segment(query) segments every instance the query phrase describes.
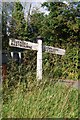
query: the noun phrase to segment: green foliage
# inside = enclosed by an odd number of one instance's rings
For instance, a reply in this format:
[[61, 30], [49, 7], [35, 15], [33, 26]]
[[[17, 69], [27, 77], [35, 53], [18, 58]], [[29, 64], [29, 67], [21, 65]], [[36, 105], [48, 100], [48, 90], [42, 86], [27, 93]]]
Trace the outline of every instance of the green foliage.
[[75, 47], [72, 45], [67, 46], [66, 53], [66, 58], [64, 55], [63, 65], [64, 65], [62, 69], [63, 69], [63, 76], [67, 74], [67, 78], [70, 79], [78, 80], [78, 55], [79, 47], [76, 43]]
[[[70, 3], [69, 6], [60, 2], [46, 2], [42, 4], [42, 6], [47, 8], [50, 13], [47, 15], [41, 14], [40, 16], [40, 13], [36, 13], [32, 14], [31, 22], [32, 26], [33, 24], [37, 31], [36, 32], [37, 35], [39, 35], [39, 34], [44, 37], [44, 41], [43, 44], [47, 44], [48, 45], [62, 48], [66, 50], [66, 52], [65, 56], [59, 57], [56, 55], [52, 55], [47, 53], [43, 53], [43, 72], [45, 75], [47, 74], [55, 78], [57, 77], [60, 78], [65, 78], [77, 80], [78, 78], [78, 69], [77, 71], [78, 63], [78, 55], [79, 47], [78, 45], [80, 28], [79, 21], [80, 21], [79, 14], [79, 3]], [[76, 9], [75, 7], [76, 5]]]
[[27, 27], [26, 22], [24, 18], [23, 6], [22, 5], [20, 2], [15, 2], [14, 7], [12, 14], [12, 26], [14, 27], [11, 27], [11, 37], [12, 37], [20, 39], [24, 39], [27, 34]]
[[[9, 61], [7, 65], [7, 79], [3, 81], [3, 92], [4, 94], [3, 99], [7, 100], [9, 98], [6, 98], [8, 93], [8, 92], [13, 90], [19, 86], [17, 85], [23, 84], [23, 88], [27, 87], [25, 88], [27, 88], [32, 81], [33, 84], [34, 79], [36, 76], [36, 58], [34, 56], [35, 56], [36, 52], [34, 51], [32, 55], [32, 52], [30, 51], [24, 53], [23, 63], [20, 63], [15, 60], [17, 59], [11, 60], [13, 59], [9, 60]], [[33, 58], [34, 57], [32, 61], [31, 59], [33, 55]], [[31, 81], [27, 81], [30, 79], [31, 79]], [[5, 96], [6, 94], [6, 97]]]
[[52, 79], [56, 78], [59, 79], [57, 78], [61, 79], [59, 78], [63, 79], [67, 79], [78, 80], [78, 54], [79, 48], [78, 44], [74, 45], [67, 44], [66, 48], [66, 52], [65, 56], [61, 56], [47, 53], [43, 53], [43, 75], [44, 75], [51, 78]]

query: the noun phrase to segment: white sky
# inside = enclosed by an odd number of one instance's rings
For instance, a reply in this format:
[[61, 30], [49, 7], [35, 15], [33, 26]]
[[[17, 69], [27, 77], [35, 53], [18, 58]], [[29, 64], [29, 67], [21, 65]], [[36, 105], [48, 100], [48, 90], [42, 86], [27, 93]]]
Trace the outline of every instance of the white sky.
[[40, 12], [44, 12], [46, 14], [50, 13], [44, 8], [41, 8], [41, 3], [43, 2], [22, 2], [22, 4], [25, 8], [24, 11], [26, 17], [27, 13], [27, 12], [29, 8], [30, 4], [33, 4], [31, 6], [31, 10], [33, 10], [34, 8], [34, 11], [37, 7]]
[[[43, 2], [47, 1], [54, 2], [59, 2], [60, 1], [60, 2], [64, 1], [71, 2], [79, 2], [80, 0], [20, 0], [22, 2]], [[2, 2], [17, 2], [18, 0], [0, 0]]]
[[19, 1], [26, 2], [35, 2], [40, 3], [41, 2], [42, 3], [48, 0], [21, 0]]

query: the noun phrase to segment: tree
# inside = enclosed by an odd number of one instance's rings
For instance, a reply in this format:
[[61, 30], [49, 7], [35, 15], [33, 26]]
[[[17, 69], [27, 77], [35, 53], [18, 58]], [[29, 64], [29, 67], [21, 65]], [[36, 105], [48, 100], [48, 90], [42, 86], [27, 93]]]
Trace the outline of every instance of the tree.
[[27, 37], [27, 25], [25, 20], [24, 17], [23, 7], [21, 3], [19, 2], [12, 2], [8, 3], [4, 2], [2, 4], [2, 46], [4, 50], [8, 50], [12, 48], [9, 47], [9, 38], [12, 37], [14, 38], [25, 39], [26, 41]]
[[15, 2], [14, 7], [12, 14], [12, 21], [11, 26], [12, 24], [11, 29], [11, 37], [22, 39], [26, 38], [27, 32], [27, 25], [25, 20], [24, 17], [23, 7], [21, 3], [19, 2]]
[[[65, 43], [66, 41], [66, 44], [68, 40], [70, 42], [73, 41], [71, 42], [78, 40], [79, 26], [78, 21], [79, 23], [79, 17], [78, 19], [79, 12], [79, 8], [78, 6], [78, 10], [76, 9], [77, 7], [76, 8], [75, 3], [71, 3], [71, 4], [67, 6], [67, 5], [60, 2], [52, 2], [48, 3], [46, 2], [41, 6], [46, 6], [47, 8], [50, 12], [49, 14], [43, 22], [42, 24], [45, 26], [41, 29], [44, 31], [43, 35], [47, 36], [47, 37], [50, 41], [55, 42], [60, 42], [61, 44], [61, 41]], [[47, 35], [49, 31], [49, 35], [48, 37]], [[79, 6], [79, 2], [78, 5]]]
[[11, 16], [13, 5], [12, 1], [11, 3], [9, 3], [3, 2], [2, 5], [2, 49], [6, 50], [9, 49], [9, 44], [8, 46], [9, 40], [8, 32], [10, 31], [8, 31], [9, 29], [8, 23], [11, 21]]

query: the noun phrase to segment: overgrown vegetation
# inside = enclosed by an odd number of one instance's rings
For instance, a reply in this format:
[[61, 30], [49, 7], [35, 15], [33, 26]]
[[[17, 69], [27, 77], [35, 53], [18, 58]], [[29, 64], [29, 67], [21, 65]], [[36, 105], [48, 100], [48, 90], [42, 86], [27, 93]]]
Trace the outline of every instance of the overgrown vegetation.
[[3, 118], [78, 118], [78, 90], [72, 88], [68, 86], [65, 86], [57, 82], [52, 81], [51, 83], [49, 80], [50, 79], [42, 79], [44, 80], [38, 83], [35, 79], [33, 83], [31, 78], [28, 78], [29, 84], [28, 82], [28, 86], [26, 89], [25, 85], [21, 84], [22, 85], [18, 84], [20, 85], [15, 89], [14, 88], [11, 92], [9, 88], [9, 91], [6, 95], [7, 99], [6, 103], [4, 98], [3, 100], [3, 108], [2, 110], [3, 114]]
[[[2, 115], [3, 118], [47, 118], [78, 118], [79, 114], [78, 107], [79, 107], [78, 100], [78, 89], [75, 89], [70, 86], [65, 85], [57, 81], [55, 77], [55, 79], [49, 79], [49, 77], [45, 76], [43, 76], [43, 80], [41, 81], [37, 81], [35, 78], [36, 75], [33, 69], [33, 74], [29, 72], [31, 71], [27, 71], [27, 75], [25, 71], [29, 69], [29, 66], [27, 69], [24, 65], [20, 66], [17, 65], [16, 62], [13, 61], [11, 65], [11, 67], [9, 67], [9, 73], [7, 78], [4, 82], [3, 80], [3, 85], [2, 89], [3, 93], [2, 98], [3, 98]], [[21, 71], [19, 71], [19, 70], [21, 66]]]

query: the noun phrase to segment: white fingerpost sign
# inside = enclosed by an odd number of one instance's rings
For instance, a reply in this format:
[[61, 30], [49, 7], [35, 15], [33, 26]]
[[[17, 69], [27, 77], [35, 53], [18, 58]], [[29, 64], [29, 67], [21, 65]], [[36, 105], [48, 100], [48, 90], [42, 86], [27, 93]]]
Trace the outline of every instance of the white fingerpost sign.
[[44, 44], [43, 49], [43, 51], [54, 54], [63, 55], [65, 54], [65, 50], [63, 49], [58, 48], [49, 46], [45, 46]]
[[[9, 39], [9, 45], [12, 47], [22, 48], [25, 49], [36, 50], [37, 52], [37, 76], [36, 74], [37, 80], [41, 80], [42, 78], [42, 51], [55, 54], [64, 55], [65, 55], [65, 50], [63, 49], [57, 48], [55, 47], [42, 45], [42, 39], [39, 35], [37, 38], [37, 43], [33, 43], [28, 41], [24, 41], [16, 39], [13, 38]], [[19, 52], [19, 56], [21, 59], [21, 55]], [[12, 54], [11, 54], [12, 56], [14, 55]]]
[[38, 44], [27, 41], [17, 40], [19, 39], [10, 38], [9, 40], [9, 44], [11, 47], [15, 47], [24, 49], [37, 50]]

